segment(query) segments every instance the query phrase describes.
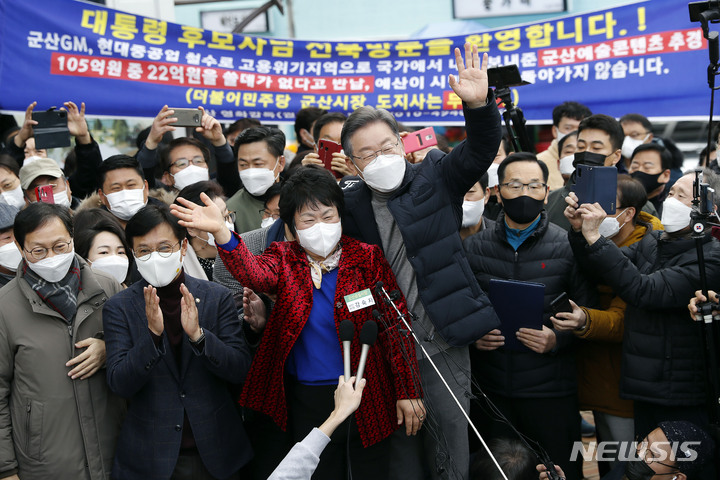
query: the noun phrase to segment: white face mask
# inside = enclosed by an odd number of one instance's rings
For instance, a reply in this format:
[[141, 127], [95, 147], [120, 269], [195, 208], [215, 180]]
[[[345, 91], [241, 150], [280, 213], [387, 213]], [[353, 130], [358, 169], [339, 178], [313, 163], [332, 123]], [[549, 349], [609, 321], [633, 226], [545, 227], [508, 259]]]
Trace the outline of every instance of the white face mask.
[[263, 195], [275, 182], [279, 175], [274, 175], [274, 170], [279, 163], [279, 156], [272, 170], [265, 168], [247, 168], [239, 172], [241, 180], [246, 191], [252, 195], [256, 196]]
[[484, 200], [476, 201], [469, 201], [465, 200], [462, 205], [463, 213], [462, 226], [463, 228], [472, 226], [477, 225], [482, 217], [484, 210], [485, 204]]
[[627, 221], [620, 225], [617, 217], [624, 213], [628, 209], [626, 208], [615, 217], [607, 217], [604, 219], [599, 227], [599, 234], [609, 239], [613, 237], [618, 234], [620, 230], [627, 222]]
[[69, 208], [71, 207], [71, 202], [69, 198], [68, 197], [67, 191], [62, 191], [64, 192], [54, 193], [53, 196], [54, 204]]
[[342, 227], [341, 222], [331, 223], [318, 222], [305, 230], [297, 230], [297, 237], [300, 244], [304, 249], [319, 256], [325, 258], [332, 253], [340, 240], [342, 232]]
[[380, 155], [370, 162], [362, 171], [362, 177], [369, 187], [379, 192], [386, 193], [396, 190], [400, 185], [404, 177], [406, 166], [406, 160], [402, 155], [394, 154], [389, 155]]
[[67, 274], [74, 259], [74, 247], [70, 252], [63, 254], [57, 254], [51, 257], [47, 257], [34, 263], [27, 261], [28, 267], [35, 273], [46, 281], [52, 283], [56, 283], [63, 279]]
[[190, 165], [175, 174], [170, 174], [174, 179], [174, 187], [179, 190], [181, 190], [188, 186], [201, 181], [205, 181], [209, 180], [209, 172], [208, 168], [200, 167], [196, 165]]
[[560, 132], [559, 129], [558, 130], [556, 126], [557, 132], [558, 132], [556, 141], [559, 142], [571, 132], [565, 133]]
[[643, 144], [648, 137], [649, 133], [641, 140], [636, 140], [628, 136], [625, 136], [623, 142], [621, 150], [622, 156], [630, 160], [635, 149], [642, 144]]
[[144, 188], [139, 189], [126, 189], [113, 193], [105, 194], [109, 204], [109, 209], [114, 215], [122, 220], [127, 221], [148, 203], [144, 199]]
[[490, 165], [487, 171], [488, 177], [488, 187], [491, 188], [496, 186], [499, 184], [498, 173], [499, 164], [494, 163]]
[[125, 257], [117, 255], [102, 256], [91, 263], [91, 268], [96, 271], [100, 271], [108, 274], [115, 278], [119, 283], [123, 283], [126, 279], [129, 265], [129, 260]]
[[232, 232], [236, 231], [235, 230], [235, 228], [234, 223], [230, 222], [225, 222], [226, 227]]
[[183, 257], [180, 250], [172, 253], [168, 258], [160, 256], [158, 252], [152, 252], [149, 259], [143, 261], [138, 259], [136, 263], [139, 272], [143, 278], [151, 285], [155, 287], [163, 287], [168, 285], [175, 279], [182, 269]]
[[19, 209], [23, 208], [25, 205], [25, 200], [21, 186], [19, 186], [12, 190], [2, 192], [1, 197], [4, 202]]
[[261, 224], [261, 228], [265, 228], [271, 226], [274, 222], [275, 221], [272, 217], [268, 217], [264, 219], [262, 219]]
[[574, 154], [560, 158], [559, 170], [562, 175], [570, 175], [576, 170], [573, 164], [574, 160]]
[[13, 241], [0, 247], [0, 265], [10, 271], [15, 272], [22, 259], [22, 254]]
[[689, 226], [690, 222], [690, 216], [692, 208], [684, 204], [675, 198], [674, 197], [670, 197], [663, 202], [663, 209], [661, 218], [661, 222], [665, 228], [666, 231], [670, 233], [676, 232]]

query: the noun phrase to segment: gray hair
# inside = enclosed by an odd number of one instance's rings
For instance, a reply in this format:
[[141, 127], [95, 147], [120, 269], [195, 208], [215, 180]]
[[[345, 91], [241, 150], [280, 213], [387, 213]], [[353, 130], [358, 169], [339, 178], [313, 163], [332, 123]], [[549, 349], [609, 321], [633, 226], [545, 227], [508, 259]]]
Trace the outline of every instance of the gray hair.
[[708, 184], [710, 188], [715, 190], [713, 203], [720, 212], [720, 176], [708, 168], [704, 168], [702, 171], [702, 182]]
[[350, 139], [358, 130], [372, 123], [381, 122], [385, 123], [391, 130], [395, 136], [399, 138], [399, 128], [396, 120], [392, 114], [384, 109], [379, 109], [369, 106], [364, 106], [357, 109], [347, 118], [342, 129], [341, 136], [341, 143], [344, 151], [347, 156], [352, 158], [353, 154]]

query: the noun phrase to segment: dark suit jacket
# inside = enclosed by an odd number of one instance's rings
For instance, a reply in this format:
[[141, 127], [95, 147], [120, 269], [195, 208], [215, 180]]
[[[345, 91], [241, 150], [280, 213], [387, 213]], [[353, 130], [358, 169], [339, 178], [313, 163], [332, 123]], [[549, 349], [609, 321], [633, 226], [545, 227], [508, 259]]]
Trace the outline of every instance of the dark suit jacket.
[[253, 455], [235, 404], [228, 388], [229, 384], [243, 382], [252, 360], [241, 332], [241, 327], [231, 294], [227, 289], [216, 284], [186, 276], [185, 285], [196, 298], [200, 324], [205, 333], [204, 347], [200, 352], [190, 345], [188, 337], [184, 334], [182, 349], [182, 364], [179, 372], [166, 335], [162, 334], [162, 343], [157, 349], [148, 329], [143, 290], [147, 283], [143, 280], [112, 297], [104, 307], [103, 318], [107, 355], [107, 380], [112, 391], [131, 401], [119, 438], [112, 473], [114, 479], [168, 479], [172, 474], [179, 454], [184, 415], [186, 411], [201, 459], [208, 470], [216, 478], [226, 478], [239, 470]]

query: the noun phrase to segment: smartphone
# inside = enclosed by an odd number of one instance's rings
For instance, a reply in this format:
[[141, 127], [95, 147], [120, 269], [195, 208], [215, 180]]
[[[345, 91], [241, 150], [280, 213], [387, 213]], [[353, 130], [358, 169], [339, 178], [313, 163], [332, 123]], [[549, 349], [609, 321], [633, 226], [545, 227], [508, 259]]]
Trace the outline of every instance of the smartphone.
[[318, 143], [318, 154], [326, 169], [330, 171], [337, 179], [342, 178], [342, 175], [335, 171], [331, 169], [331, 164], [333, 156], [333, 153], [338, 153], [342, 150], [342, 146], [339, 144], [330, 140], [325, 139], [321, 139]]
[[169, 108], [174, 111], [173, 116], [175, 118], [177, 118], [177, 122], [172, 124], [173, 126], [194, 127], [198, 127], [201, 125], [202, 113], [199, 109], [195, 108], [173, 108]]
[[35, 188], [35, 192], [37, 201], [52, 204], [54, 204], [54, 200], [53, 185], [45, 185], [43, 186], [39, 186]]
[[403, 139], [404, 148], [406, 154], [411, 153], [433, 146], [437, 145], [437, 139], [433, 127], [428, 127], [417, 131], [408, 133]]
[[60, 147], [67, 147], [71, 145], [70, 140], [70, 133], [67, 124], [67, 111], [50, 109], [51, 110], [32, 113], [32, 119], [38, 123], [33, 128], [36, 149], [44, 149]]
[[615, 214], [616, 210], [617, 186], [617, 168], [613, 166], [604, 167], [596, 166], [591, 166], [580, 164], [576, 170], [576, 183], [572, 189], [577, 194], [579, 204], [590, 203], [599, 203], [605, 212], [610, 215]]
[[572, 307], [569, 300], [568, 293], [564, 292], [550, 302], [550, 309], [553, 315], [561, 312], [572, 313]]

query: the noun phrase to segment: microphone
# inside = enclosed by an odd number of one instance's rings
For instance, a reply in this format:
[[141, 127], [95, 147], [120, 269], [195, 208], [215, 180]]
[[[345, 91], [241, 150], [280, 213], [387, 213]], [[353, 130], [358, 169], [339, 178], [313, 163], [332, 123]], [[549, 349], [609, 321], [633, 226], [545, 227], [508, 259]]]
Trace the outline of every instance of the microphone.
[[352, 321], [346, 319], [341, 322], [339, 326], [339, 332], [343, 347], [344, 371], [345, 381], [349, 381], [351, 374], [350, 348], [354, 335], [354, 325]]
[[356, 382], [363, 378], [365, 367], [367, 360], [367, 355], [370, 348], [376, 341], [378, 331], [377, 322], [370, 320], [364, 323], [360, 335], [360, 341], [362, 344], [361, 354], [356, 377]]

